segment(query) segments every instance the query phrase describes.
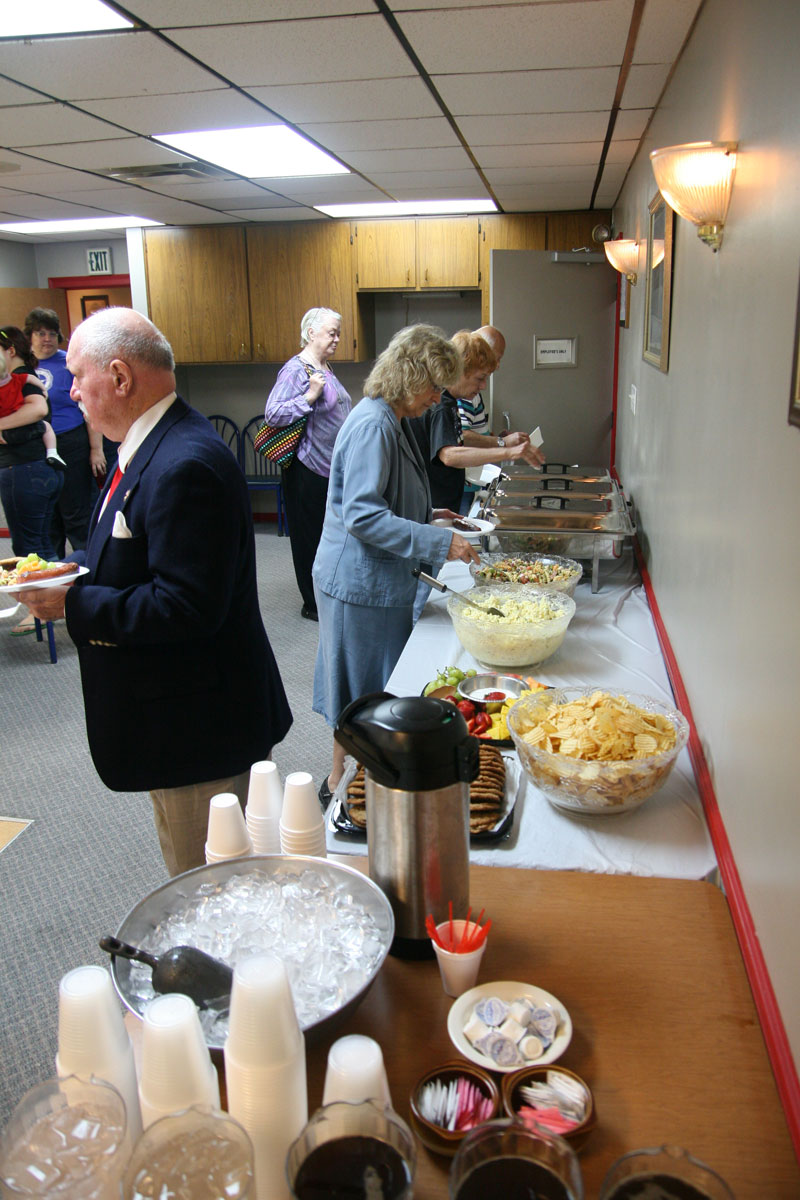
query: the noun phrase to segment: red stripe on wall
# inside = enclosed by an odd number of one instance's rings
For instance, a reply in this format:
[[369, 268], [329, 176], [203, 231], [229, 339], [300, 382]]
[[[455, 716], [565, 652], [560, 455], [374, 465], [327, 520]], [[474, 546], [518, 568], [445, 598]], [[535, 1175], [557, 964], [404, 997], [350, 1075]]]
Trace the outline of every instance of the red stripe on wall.
[[726, 894], [733, 923], [748, 976], [779, 1095], [783, 1106], [796, 1155], [800, 1160], [800, 1084], [780, 1011], [738, 870], [719, 809], [707, 762], [695, 725], [688, 697], [638, 542], [634, 537], [634, 550], [677, 706], [686, 718], [691, 729], [688, 748]]

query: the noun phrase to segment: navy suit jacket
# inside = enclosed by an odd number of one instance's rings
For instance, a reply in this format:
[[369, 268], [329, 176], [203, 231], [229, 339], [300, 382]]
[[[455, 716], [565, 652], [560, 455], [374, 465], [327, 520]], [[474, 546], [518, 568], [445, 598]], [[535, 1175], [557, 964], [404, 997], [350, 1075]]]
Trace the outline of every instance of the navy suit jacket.
[[[89, 570], [68, 592], [65, 610], [68, 630], [78, 649], [91, 755], [102, 781], [113, 790], [149, 790], [203, 782], [246, 771], [284, 737], [293, 720], [259, 611], [256, 579], [254, 538], [248, 490], [238, 463], [206, 419], [178, 398], [139, 447], [101, 517], [100, 513], [108, 482], [93, 513], [84, 560]], [[121, 510], [132, 537], [112, 537], [115, 515]]]

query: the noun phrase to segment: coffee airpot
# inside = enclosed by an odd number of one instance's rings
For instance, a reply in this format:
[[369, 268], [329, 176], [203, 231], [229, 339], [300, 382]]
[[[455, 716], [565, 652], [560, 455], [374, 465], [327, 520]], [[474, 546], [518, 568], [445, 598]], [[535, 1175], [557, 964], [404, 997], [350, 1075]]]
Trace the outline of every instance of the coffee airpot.
[[365, 767], [365, 787], [369, 875], [388, 897], [395, 917], [396, 935], [390, 952], [402, 957], [421, 957], [433, 954], [424, 919], [431, 913], [437, 924], [447, 918], [449, 900], [456, 916], [465, 917], [469, 901], [469, 783], [479, 772], [479, 744], [468, 732], [464, 718], [454, 705], [429, 697], [399, 697], [383, 692], [361, 696], [341, 711], [334, 732], [335, 739]]

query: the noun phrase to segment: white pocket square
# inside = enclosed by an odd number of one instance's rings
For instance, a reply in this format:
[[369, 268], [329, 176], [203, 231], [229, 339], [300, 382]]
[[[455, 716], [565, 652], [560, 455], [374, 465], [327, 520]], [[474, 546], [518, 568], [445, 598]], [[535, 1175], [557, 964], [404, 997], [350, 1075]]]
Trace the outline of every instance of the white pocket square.
[[132, 534], [126, 522], [124, 515], [122, 511], [116, 511], [112, 533], [112, 538], [132, 538]]

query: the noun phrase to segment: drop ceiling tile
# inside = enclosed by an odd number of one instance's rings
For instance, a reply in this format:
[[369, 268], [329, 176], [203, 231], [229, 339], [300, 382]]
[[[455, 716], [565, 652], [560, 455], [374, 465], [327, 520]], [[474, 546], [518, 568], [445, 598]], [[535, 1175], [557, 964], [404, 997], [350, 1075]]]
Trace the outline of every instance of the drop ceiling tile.
[[288, 179], [280, 181], [270, 181], [273, 188], [281, 194], [295, 201], [314, 205], [332, 203], [380, 201], [386, 199], [381, 191], [372, 184], [356, 175], [345, 177], [337, 177], [329, 179], [301, 180]]
[[229, 203], [224, 206], [226, 211], [233, 211], [241, 215], [248, 212], [257, 213], [263, 210], [272, 209], [281, 209], [289, 207], [308, 207], [303, 203], [277, 193], [271, 193], [264, 191], [257, 197], [250, 197], [243, 200], [241, 204], [235, 204]]
[[148, 216], [169, 225], [198, 225], [211, 224], [238, 223], [239, 218], [227, 211], [219, 212], [211, 208], [200, 205], [194, 205], [178, 200], [170, 200], [162, 198], [159, 203], [158, 215], [147, 212], [141, 212], [136, 215]]
[[624, 164], [626, 167], [631, 163], [639, 148], [639, 141], [632, 140], [627, 140], [620, 138], [613, 138], [608, 148], [606, 160], [608, 164]]
[[218, 82], [213, 76], [153, 34], [128, 32], [105, 35], [6, 41], [0, 41], [0, 73], [8, 74], [18, 81], [63, 99], [74, 100], [104, 97], [119, 97], [163, 93], [165, 81], [176, 92], [206, 90]]
[[358, 151], [348, 153], [348, 161], [352, 167], [371, 177], [373, 171], [397, 171], [421, 169], [441, 170], [464, 169], [471, 165], [466, 153], [460, 146], [451, 148]]
[[51, 197], [41, 197], [28, 194], [1, 194], [0, 202], [5, 210], [16, 214], [15, 220], [70, 219], [99, 215], [97, 206], [83, 203], [76, 203]]
[[478, 183], [469, 189], [454, 186], [426, 187], [399, 187], [392, 194], [394, 199], [401, 201], [449, 200], [462, 201], [466, 199], [482, 201], [492, 200], [490, 194], [482, 183]]
[[47, 97], [40, 95], [38, 91], [27, 88], [11, 79], [5, 78], [0, 78], [0, 107], [17, 106], [47, 102]]
[[625, 109], [636, 108], [653, 108], [660, 96], [669, 73], [670, 63], [661, 64], [635, 65], [631, 67], [622, 98], [621, 107]]
[[275, 123], [275, 117], [268, 113], [258, 104], [230, 88], [221, 88], [214, 90], [189, 92], [184, 94], [164, 94], [116, 99], [84, 100], [80, 103], [83, 109], [139, 133], [151, 135], [170, 132], [242, 127], [250, 125]]
[[608, 123], [608, 113], [593, 112], [526, 115], [491, 117], [464, 117], [458, 123], [469, 144], [482, 144], [515, 145], [533, 143], [604, 141]]
[[644, 12], [634, 52], [633, 63], [672, 63], [679, 53], [694, 18], [700, 6], [701, 0], [648, 0], [644, 7]]
[[0, 174], [0, 183], [11, 190], [18, 190], [24, 193], [30, 192], [58, 197], [76, 191], [80, 192], [90, 188], [94, 177], [89, 173], [64, 169], [55, 169], [50, 165], [46, 165], [46, 169], [39, 173], [27, 174], [20, 173]]
[[588, 208], [591, 196], [591, 189], [577, 185], [569, 189], [563, 187], [551, 188], [544, 185], [504, 185], [496, 190], [498, 200], [505, 212], [569, 211], [573, 210], [578, 211]]
[[440, 115], [440, 110], [428, 89], [416, 75], [384, 79], [378, 83], [368, 80], [253, 87], [247, 89], [250, 94], [289, 121], [296, 124], [318, 121], [322, 118], [333, 122], [363, 119], [366, 114], [374, 120], [400, 118], [433, 117]]
[[259, 86], [408, 76], [409, 60], [379, 13], [369, 15], [222, 27], [211, 29], [183, 29], [172, 34], [170, 39], [245, 89]]
[[115, 136], [115, 129], [103, 121], [65, 105], [56, 103], [46, 103], [0, 110], [0, 123], [5, 131], [3, 139], [7, 144], [18, 149], [35, 147], [60, 142], [94, 141]]
[[293, 221], [326, 220], [325, 215], [305, 206], [255, 210], [238, 210], [229, 212], [231, 216], [244, 219], [250, 222], [280, 222]]
[[650, 109], [632, 109], [619, 111], [614, 130], [615, 137], [624, 140], [638, 140], [642, 137], [651, 114]]
[[266, 20], [275, 21], [289, 19], [343, 15], [355, 13], [375, 13], [373, 0], [270, 0], [267, 6], [263, 0], [227, 0], [223, 6], [216, 0], [149, 0], [126, 0], [126, 11], [157, 29], [166, 29], [190, 26], [213, 26]]
[[630, 0], [579, 0], [571, 4], [530, 4], [504, 16], [502, 9], [487, 8], [453, 9], [397, 14], [398, 22], [430, 75], [473, 72], [618, 65], [622, 60], [628, 34], [631, 9]]
[[433, 76], [433, 82], [453, 116], [522, 113], [546, 113], [576, 111], [609, 110], [613, 101], [619, 72], [617, 67], [601, 67], [582, 70], [529, 70]]
[[420, 118], [405, 120], [364, 120], [345, 123], [319, 123], [300, 126], [300, 130], [335, 154], [349, 156], [352, 151], [365, 151], [382, 149], [388, 146], [396, 149], [453, 147], [460, 144], [448, 121], [442, 116], [434, 118]]
[[462, 197], [470, 197], [478, 189], [477, 194], [483, 194], [485, 189], [477, 172], [471, 168], [467, 170], [390, 171], [371, 171], [370, 176], [373, 183], [394, 195], [401, 187], [411, 188], [420, 193], [430, 188], [445, 187], [449, 190], [456, 190], [461, 192]]
[[550, 167], [595, 164], [599, 162], [603, 145], [601, 141], [587, 142], [557, 143], [542, 143], [511, 145], [472, 146], [473, 153], [484, 170], [497, 167], [533, 166]]
[[591, 189], [597, 174], [597, 164], [588, 164], [583, 166], [535, 167], [495, 168], [485, 171], [491, 187], [496, 190], [507, 185], [540, 184], [548, 186], [561, 185], [568, 187], [577, 184], [583, 184]]
[[241, 179], [196, 181], [187, 179], [183, 180], [156, 179], [143, 181], [144, 186], [152, 193], [195, 202], [207, 202], [219, 207], [231, 204], [237, 207], [243, 206], [252, 200], [257, 203], [260, 197], [265, 195], [265, 190]]
[[80, 168], [98, 169], [180, 162], [186, 162], [188, 158], [158, 143], [132, 136], [128, 138], [112, 139], [83, 144], [54, 145], [37, 147], [36, 153], [39, 158], [48, 160], [49, 164], [59, 163]]
[[[31, 178], [36, 175], [52, 172], [53, 164], [42, 158], [39, 150], [33, 152], [19, 153], [3, 148], [0, 152], [0, 182], [13, 179], [19, 185], [20, 180]], [[20, 170], [6, 173], [5, 166], [15, 166]]]

